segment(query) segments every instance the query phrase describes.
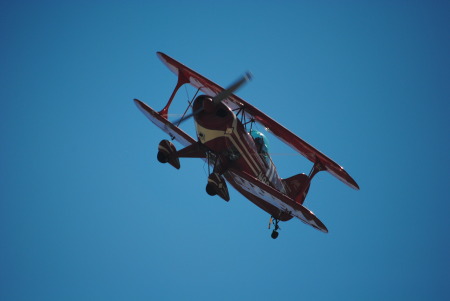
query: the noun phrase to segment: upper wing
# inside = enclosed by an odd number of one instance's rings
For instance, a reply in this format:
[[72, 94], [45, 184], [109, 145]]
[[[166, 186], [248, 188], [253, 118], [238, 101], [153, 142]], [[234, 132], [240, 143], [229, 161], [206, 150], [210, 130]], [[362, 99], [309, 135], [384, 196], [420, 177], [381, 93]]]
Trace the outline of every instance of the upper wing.
[[139, 109], [143, 112], [145, 116], [157, 126], [176, 140], [186, 147], [196, 142], [194, 139], [179, 128], [174, 125], [169, 121], [163, 117], [157, 112], [147, 105], [139, 100], [134, 99], [135, 103]]
[[[233, 109], [242, 108], [244, 113], [248, 118], [252, 118], [262, 125], [276, 136], [282, 141], [301, 154], [313, 163], [319, 163], [329, 172], [343, 182], [354, 189], [360, 189], [355, 180], [341, 166], [299, 137], [265, 114], [258, 109], [237, 96], [233, 94], [223, 102]], [[204, 93], [210, 96], [214, 96], [221, 92], [223, 88], [177, 61], [158, 51], [157, 55], [167, 67], [179, 77], [184, 78], [186, 82], [199, 89]]]

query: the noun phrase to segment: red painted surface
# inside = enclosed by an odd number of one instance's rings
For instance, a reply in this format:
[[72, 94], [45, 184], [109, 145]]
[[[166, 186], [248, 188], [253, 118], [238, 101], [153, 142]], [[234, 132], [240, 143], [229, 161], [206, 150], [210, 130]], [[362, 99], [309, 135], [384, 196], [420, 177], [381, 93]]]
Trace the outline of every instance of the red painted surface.
[[[325, 167], [327, 171], [352, 188], [359, 190], [359, 186], [349, 174], [342, 167], [318, 150], [258, 109], [234, 94], [227, 99], [227, 104], [233, 104], [237, 107], [241, 107], [245, 109], [245, 113], [249, 118], [253, 118], [281, 140], [288, 145], [301, 154], [313, 163], [319, 162]], [[178, 75], [178, 70], [183, 70], [182, 75], [189, 79], [189, 83], [203, 92], [208, 95], [213, 96], [219, 93], [223, 88], [165, 54], [158, 52], [157, 55], [168, 68], [173, 72]]]
[[[341, 166], [250, 104], [233, 94], [220, 101], [212, 101], [212, 98], [224, 90], [224, 89], [191, 69], [162, 53], [158, 52], [158, 56], [168, 68], [178, 76], [177, 84], [167, 104], [159, 113], [154, 110], [139, 100], [135, 100], [137, 106], [152, 122], [186, 147], [176, 152], [177, 157], [201, 158], [208, 160], [213, 169], [212, 174], [223, 175], [230, 184], [246, 198], [278, 220], [285, 221], [295, 217], [323, 232], [329, 232], [324, 224], [310, 211], [302, 205], [309, 189], [310, 183], [315, 174], [322, 170], [328, 171], [349, 186], [355, 189], [359, 189], [358, 185]], [[277, 137], [314, 163], [314, 167], [310, 175], [300, 174], [284, 180], [279, 177], [275, 167], [269, 157], [264, 155], [235, 113], [245, 114], [247, 120], [254, 120], [268, 129]], [[167, 113], [174, 97], [179, 88], [187, 83], [197, 88], [206, 94], [197, 97], [193, 104], [193, 115], [197, 129], [197, 141], [178, 128], [167, 119]]]

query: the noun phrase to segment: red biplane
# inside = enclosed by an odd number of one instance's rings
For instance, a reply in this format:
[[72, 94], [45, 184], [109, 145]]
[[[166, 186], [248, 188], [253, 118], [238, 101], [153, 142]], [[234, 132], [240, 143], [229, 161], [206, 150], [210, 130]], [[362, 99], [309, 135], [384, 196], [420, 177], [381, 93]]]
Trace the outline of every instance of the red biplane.
[[[182, 145], [183, 149], [177, 150], [170, 140], [162, 140], [158, 147], [157, 159], [162, 163], [168, 163], [178, 169], [180, 168], [179, 158], [200, 158], [206, 161], [212, 169], [207, 181], [206, 192], [210, 195], [217, 195], [226, 201], [230, 199], [226, 181], [244, 196], [271, 216], [269, 226], [273, 224], [274, 228], [271, 235], [274, 239], [278, 237], [279, 221], [287, 221], [295, 217], [321, 231], [327, 233], [327, 227], [309, 210], [303, 206], [312, 179], [319, 171], [327, 171], [352, 188], [359, 190], [359, 186], [345, 170], [335, 162], [262, 112], [233, 93], [251, 77], [248, 73], [225, 90], [223, 88], [165, 54], [158, 51], [157, 55], [161, 60], [179, 79], [165, 107], [158, 112], [139, 100], [134, 100], [139, 109], [157, 126]], [[284, 179], [280, 178], [270, 157], [266, 136], [251, 127], [255, 122], [259, 123], [282, 141], [312, 162], [313, 166], [308, 175], [303, 173]], [[168, 120], [168, 110], [179, 88], [187, 83], [204, 93], [190, 103], [183, 117], [173, 122]], [[190, 117], [194, 118], [197, 135], [197, 140], [191, 137], [179, 128], [179, 124]], [[192, 113], [185, 115], [189, 108], [192, 107]]]

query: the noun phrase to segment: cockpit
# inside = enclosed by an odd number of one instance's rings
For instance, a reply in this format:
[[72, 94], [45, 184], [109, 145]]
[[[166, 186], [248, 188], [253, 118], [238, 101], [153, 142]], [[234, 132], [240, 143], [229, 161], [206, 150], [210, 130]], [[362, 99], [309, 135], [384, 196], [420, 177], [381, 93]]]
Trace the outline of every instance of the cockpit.
[[269, 146], [268, 139], [260, 132], [256, 130], [252, 129], [250, 132], [250, 134], [254, 141], [258, 152], [261, 157], [265, 162], [267, 164], [269, 164], [270, 160], [269, 153]]

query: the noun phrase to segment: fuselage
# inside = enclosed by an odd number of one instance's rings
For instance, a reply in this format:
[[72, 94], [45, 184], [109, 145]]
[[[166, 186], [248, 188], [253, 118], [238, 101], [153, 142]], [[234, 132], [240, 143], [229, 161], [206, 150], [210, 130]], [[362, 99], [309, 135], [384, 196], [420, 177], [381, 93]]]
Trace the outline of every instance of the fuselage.
[[224, 175], [228, 182], [237, 190], [247, 198], [261, 208], [273, 216], [281, 220], [287, 220], [293, 217], [288, 214], [284, 214], [280, 209], [261, 198], [260, 192], [258, 188], [251, 185], [244, 185], [242, 181], [236, 181], [236, 171], [244, 172], [284, 194], [286, 193], [283, 183], [276, 170], [276, 168], [267, 152], [262, 151], [258, 143], [245, 128], [245, 127], [230, 108], [223, 103], [213, 106], [207, 105], [211, 98], [207, 96], [200, 96], [195, 101], [193, 105], [193, 112], [198, 112], [194, 115], [198, 141], [214, 153], [217, 157], [215, 161], [211, 163], [216, 171]]

